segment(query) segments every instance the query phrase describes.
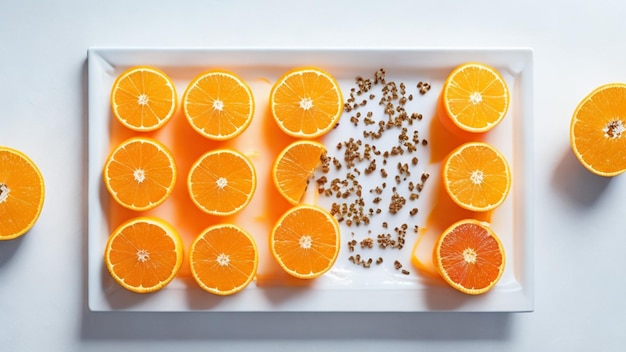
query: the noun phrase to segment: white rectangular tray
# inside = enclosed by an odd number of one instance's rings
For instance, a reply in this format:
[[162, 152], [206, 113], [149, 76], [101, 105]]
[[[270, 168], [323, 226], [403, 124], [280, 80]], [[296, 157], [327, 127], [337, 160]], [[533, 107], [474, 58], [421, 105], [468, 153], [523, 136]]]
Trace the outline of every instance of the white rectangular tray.
[[[534, 309], [532, 186], [533, 52], [529, 49], [396, 49], [391, 50], [347, 49], [294, 50], [286, 49], [254, 49], [152, 48], [148, 49], [90, 48], [88, 52], [89, 153], [88, 174], [88, 306], [93, 311], [339, 311], [359, 312], [390, 311], [414, 312], [423, 311], [494, 311], [509, 312], [530, 311]], [[342, 227], [342, 248], [336, 264], [330, 272], [304, 287], [270, 282], [260, 285], [255, 280], [243, 291], [232, 296], [218, 297], [176, 279], [160, 292], [144, 295], [134, 294], [123, 289], [110, 278], [103, 261], [104, 246], [111, 230], [107, 222], [109, 196], [102, 184], [102, 168], [109, 151], [110, 124], [112, 116], [109, 99], [112, 82], [126, 68], [137, 65], [151, 65], [161, 68], [173, 78], [180, 95], [193, 76], [211, 68], [229, 69], [250, 81], [262, 79], [273, 83], [283, 72], [298, 66], [315, 66], [325, 69], [335, 76], [347, 98], [356, 76], [371, 77], [378, 68], [386, 68], [388, 80], [405, 81], [415, 96], [413, 108], [424, 115], [419, 127], [420, 138], [428, 138], [428, 125], [435, 114], [435, 104], [444, 80], [454, 67], [468, 61], [482, 62], [497, 68], [508, 83], [511, 93], [511, 107], [497, 133], [488, 139], [508, 157], [513, 174], [513, 187], [506, 201], [494, 214], [492, 226], [503, 242], [507, 255], [507, 265], [501, 281], [489, 293], [478, 296], [469, 296], [457, 292], [441, 282], [418, 274], [416, 269], [410, 265], [411, 246], [416, 236], [407, 236], [407, 244], [403, 250], [390, 257], [389, 252], [372, 252], [386, 257], [385, 266], [374, 266], [368, 271], [347, 261], [351, 253], [345, 247], [353, 232], [365, 231], [364, 227]], [[330, 148], [356, 130], [349, 128], [349, 114], [344, 113], [339, 127], [324, 138]], [[429, 211], [428, 185], [421, 200], [419, 216], [400, 220], [422, 225]], [[420, 171], [437, 177], [439, 165], [420, 162]], [[430, 82], [432, 89], [421, 97], [414, 88], [417, 81]], [[402, 275], [390, 266], [396, 256], [409, 271], [411, 275]], [[254, 234], [258, 241], [266, 239], [268, 234]], [[263, 103], [268, 97], [255, 96], [256, 103]], [[427, 147], [419, 159], [428, 160]]]

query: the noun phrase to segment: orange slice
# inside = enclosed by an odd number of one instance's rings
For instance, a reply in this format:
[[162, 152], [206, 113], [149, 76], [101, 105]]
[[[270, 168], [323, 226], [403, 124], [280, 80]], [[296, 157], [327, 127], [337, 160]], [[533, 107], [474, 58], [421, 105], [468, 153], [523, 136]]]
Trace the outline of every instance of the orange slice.
[[340, 232], [337, 220], [325, 210], [311, 205], [298, 205], [287, 211], [277, 222], [270, 235], [270, 245], [272, 254], [284, 271], [295, 277], [303, 279], [311, 279], [319, 277], [331, 269], [337, 258], [339, 251]]
[[129, 129], [136, 131], [150, 131], [158, 129], [170, 120], [176, 110], [177, 104], [177, 94], [175, 86], [170, 77], [162, 71], [153, 67], [139, 66], [130, 68], [119, 75], [113, 85], [111, 93], [111, 104], [113, 113], [120, 122]]
[[580, 102], [573, 115], [570, 128], [570, 140], [573, 151], [580, 162], [592, 173], [603, 176], [614, 176], [626, 172], [626, 83], [613, 83], [601, 86], [595, 89]]
[[130, 220], [119, 226], [110, 236], [106, 245], [104, 256], [106, 267], [115, 281], [128, 290], [138, 293], [146, 293], [156, 291], [162, 288], [172, 281], [181, 267], [183, 256], [183, 243], [179, 234], [170, 224], [158, 218], [150, 217], [143, 217]]
[[475, 133], [479, 133], [488, 131], [497, 125], [504, 117], [508, 110], [510, 100], [509, 89], [504, 79], [496, 69], [480, 63], [466, 63], [455, 68], [445, 81], [442, 92], [443, 103], [448, 119], [458, 128], [464, 131]]
[[208, 292], [218, 295], [228, 295], [236, 293], [247, 287], [256, 275], [258, 263], [258, 251], [254, 239], [244, 230], [234, 225], [217, 225], [209, 228], [196, 238], [192, 244], [190, 252], [190, 260], [192, 275], [200, 287]]
[[33, 227], [39, 218], [43, 206], [45, 195], [44, 179], [36, 164], [23, 152], [8, 147], [0, 146], [0, 240], [10, 240], [21, 236]]
[[507, 160], [495, 147], [483, 142], [468, 142], [458, 147], [447, 156], [443, 164], [442, 177], [445, 190], [455, 203], [464, 208], [473, 211], [488, 211], [494, 209], [504, 202], [511, 188], [511, 172]]
[[493, 232], [487, 223], [470, 219], [457, 222], [444, 231], [438, 240], [434, 252], [434, 261], [443, 279], [454, 288], [466, 294], [481, 294], [487, 292], [496, 285], [503, 273], [505, 265], [505, 254], [503, 246], [499, 239]]
[[256, 172], [253, 165], [247, 157], [236, 151], [223, 149], [209, 152], [200, 157], [192, 166], [188, 178], [188, 191], [194, 203], [204, 212], [215, 215], [231, 215], [243, 209], [251, 200], [256, 188]]
[[298, 204], [301, 200], [306, 190], [309, 181], [315, 170], [321, 162], [321, 157], [326, 154], [326, 149], [322, 144], [312, 141], [296, 141], [289, 145], [280, 153], [275, 162], [272, 170], [274, 183], [280, 193], [292, 204]]
[[253, 95], [251, 89], [243, 79], [231, 72], [219, 70], [215, 70], [202, 73], [194, 78], [187, 88], [183, 98], [183, 110], [188, 121], [196, 131], [207, 138], [215, 140], [226, 140], [241, 134], [250, 124], [254, 114], [255, 106]]
[[129, 209], [139, 211], [151, 209], [164, 202], [171, 193], [177, 178], [177, 171], [172, 153], [162, 144], [154, 139], [141, 137], [134, 137], [123, 142], [111, 152], [105, 164], [104, 171], [104, 183], [111, 196], [121, 205]]
[[320, 136], [331, 130], [338, 122], [343, 110], [343, 97], [338, 83], [330, 74], [320, 69], [312, 67], [303, 67], [290, 70], [277, 80], [272, 89], [270, 95], [270, 104], [272, 113], [277, 124], [288, 135], [299, 138], [312, 138]]

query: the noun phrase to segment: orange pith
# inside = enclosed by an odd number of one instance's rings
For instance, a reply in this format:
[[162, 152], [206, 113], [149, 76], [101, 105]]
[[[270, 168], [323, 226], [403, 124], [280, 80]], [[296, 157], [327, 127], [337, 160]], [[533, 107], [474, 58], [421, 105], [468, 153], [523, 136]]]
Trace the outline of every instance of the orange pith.
[[570, 139], [572, 150], [578, 159], [589, 171], [602, 176], [614, 176], [626, 172], [626, 83], [613, 83], [598, 87], [583, 99], [576, 108], [571, 121], [570, 132]]
[[183, 245], [181, 237], [171, 225], [160, 219], [151, 216], [132, 219], [121, 225], [110, 235], [106, 247], [104, 256], [107, 269], [111, 275], [122, 287], [137, 293], [145, 293], [157, 291], [165, 286], [173, 280], [181, 266], [183, 258]]
[[312, 141], [296, 141], [289, 145], [280, 153], [275, 162], [272, 170], [274, 183], [280, 193], [292, 204], [298, 204], [301, 200], [306, 190], [309, 180], [320, 163], [322, 156], [326, 153], [326, 148], [320, 143]]
[[172, 153], [162, 144], [154, 139], [142, 137], [133, 137], [123, 142], [111, 152], [105, 164], [104, 171], [104, 183], [111, 196], [121, 205], [132, 210], [146, 210], [151, 209], [163, 203], [172, 192], [177, 176], [177, 171]]
[[192, 275], [200, 287], [208, 292], [219, 295], [229, 295], [240, 291], [249, 285], [255, 276], [258, 264], [258, 252], [254, 239], [244, 230], [234, 225], [216, 225], [207, 229], [193, 241], [190, 252], [190, 260]]
[[249, 86], [242, 78], [231, 72], [220, 70], [213, 70], [198, 75], [188, 86], [183, 98], [183, 110], [191, 126], [200, 134], [210, 139], [217, 140], [224, 140], [232, 138], [242, 133], [250, 124], [254, 114], [255, 106], [253, 95]]
[[21, 236], [33, 227], [40, 215], [43, 206], [45, 195], [44, 179], [36, 164], [26, 155], [22, 152], [8, 147], [0, 146], [0, 240], [10, 240]]
[[247, 157], [237, 151], [225, 149], [220, 149], [208, 152], [199, 158], [191, 168], [188, 178], [188, 191], [194, 203], [204, 212], [215, 215], [231, 215], [244, 208], [251, 200], [256, 189], [256, 172], [252, 163]]
[[444, 231], [438, 240], [433, 254], [435, 264], [444, 280], [454, 288], [466, 294], [481, 294], [487, 292], [496, 285], [503, 273], [505, 264], [505, 253], [501, 242], [488, 225], [490, 224], [471, 219], [458, 221]]
[[331, 130], [337, 123], [342, 113], [343, 107], [343, 97], [338, 83], [330, 74], [320, 69], [312, 67], [302, 67], [290, 70], [277, 80], [270, 93], [270, 107], [275, 120], [279, 127], [288, 135], [299, 138], [312, 138], [320, 136]]
[[486, 132], [496, 126], [504, 117], [508, 110], [510, 98], [507, 84], [497, 70], [489, 66], [478, 63], [466, 63], [455, 68], [448, 77], [444, 84], [442, 92], [442, 98], [447, 116], [455, 126], [464, 131], [476, 133]]
[[284, 271], [295, 277], [303, 279], [310, 279], [319, 277], [331, 269], [337, 258], [339, 251], [340, 235], [338, 222], [332, 215], [325, 210], [314, 206], [306, 205], [298, 205], [287, 211], [278, 221], [274, 227], [270, 236], [270, 246], [272, 254]]
[[483, 142], [468, 142], [458, 147], [447, 156], [443, 164], [442, 177], [445, 190], [455, 203], [466, 209], [474, 211], [488, 211], [494, 209], [504, 202], [511, 188], [511, 172], [507, 160], [495, 147]]
[[169, 76], [157, 68], [145, 66], [131, 67], [119, 75], [113, 85], [111, 93], [111, 104], [112, 110], [117, 119], [125, 126], [134, 131], [150, 131], [158, 129], [170, 120], [176, 110], [178, 97], [174, 83]]

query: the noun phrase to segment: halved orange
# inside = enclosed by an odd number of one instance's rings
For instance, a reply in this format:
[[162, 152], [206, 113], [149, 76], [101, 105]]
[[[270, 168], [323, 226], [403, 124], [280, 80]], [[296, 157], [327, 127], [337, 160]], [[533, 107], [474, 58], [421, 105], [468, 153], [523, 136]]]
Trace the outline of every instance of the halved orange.
[[464, 131], [475, 133], [487, 132], [501, 122], [508, 111], [510, 96], [507, 84], [499, 72], [494, 68], [484, 64], [471, 62], [463, 64], [455, 68], [445, 81], [442, 92], [442, 100], [448, 119], [443, 118], [444, 125], [450, 126], [448, 120], [455, 126]]
[[0, 240], [10, 240], [21, 236], [33, 227], [37, 221], [43, 208], [45, 193], [44, 179], [38, 167], [27, 155], [20, 151], [9, 147], [0, 146]]
[[170, 224], [163, 220], [155, 217], [140, 217], [125, 222], [112, 232], [107, 242], [104, 255], [106, 266], [114, 280], [126, 289], [138, 293], [145, 293], [157, 291], [165, 286], [173, 280], [180, 268], [183, 260], [183, 243], [179, 234]]
[[466, 294], [482, 294], [494, 287], [501, 277], [504, 271], [506, 257], [502, 243], [487, 223], [472, 219], [465, 219], [457, 222], [444, 231], [437, 241], [433, 255], [435, 264], [444, 280], [454, 288]]
[[468, 142], [458, 147], [447, 156], [443, 163], [442, 174], [443, 184], [447, 193], [457, 205], [472, 211], [488, 211], [494, 209], [504, 202], [511, 188], [511, 172], [505, 156], [493, 146], [483, 142]]
[[178, 98], [174, 83], [168, 75], [157, 68], [145, 66], [136, 66], [128, 69], [120, 74], [114, 82], [111, 93], [111, 105], [113, 113], [120, 122], [129, 129], [136, 131], [150, 131], [158, 129], [168, 122], [176, 111]]
[[343, 99], [341, 90], [338, 83], [332, 75], [318, 68], [312, 67], [299, 67], [287, 72], [274, 84], [270, 93], [270, 105], [273, 116], [280, 129], [291, 136], [299, 138], [312, 138], [320, 136], [331, 130], [338, 122], [343, 110]]
[[236, 293], [247, 287], [254, 278], [256, 274], [258, 263], [258, 251], [255, 241], [249, 233], [237, 226], [228, 224], [213, 226], [207, 229], [195, 239], [191, 246], [189, 257], [192, 275], [200, 287], [208, 292], [218, 295], [228, 295]]
[[598, 87], [589, 94], [579, 103], [572, 117], [570, 128], [570, 139], [572, 150], [582, 165], [595, 174], [608, 177], [617, 175], [626, 171], [626, 83], [612, 83]]
[[315, 170], [321, 162], [321, 158], [326, 152], [326, 148], [321, 143], [303, 140], [294, 142], [285, 148], [276, 159], [272, 170], [274, 183], [280, 193], [292, 204], [298, 204], [301, 200], [307, 188], [309, 182]]
[[121, 205], [129, 209], [139, 211], [151, 209], [163, 203], [172, 192], [177, 178], [177, 170], [173, 156], [166, 146], [154, 139], [143, 137], [133, 137], [123, 142], [111, 152], [105, 164], [104, 171], [104, 183], [111, 196]]
[[270, 235], [270, 246], [272, 254], [284, 271], [297, 278], [306, 279], [313, 279], [322, 275], [332, 268], [337, 258], [340, 247], [340, 234], [339, 225], [336, 219], [324, 209], [315, 206], [302, 204], [294, 207], [289, 210], [277, 221]]
[[243, 209], [251, 200], [256, 189], [256, 171], [250, 160], [238, 151], [223, 149], [208, 152], [199, 158], [192, 166], [188, 176], [188, 190], [192, 200], [202, 211], [215, 215], [231, 215]]
[[252, 90], [242, 78], [232, 72], [221, 70], [212, 70], [201, 74], [194, 78], [188, 86], [183, 98], [183, 110], [188, 121], [196, 131], [207, 138], [215, 140], [226, 140], [241, 134], [250, 124], [254, 114], [255, 106]]

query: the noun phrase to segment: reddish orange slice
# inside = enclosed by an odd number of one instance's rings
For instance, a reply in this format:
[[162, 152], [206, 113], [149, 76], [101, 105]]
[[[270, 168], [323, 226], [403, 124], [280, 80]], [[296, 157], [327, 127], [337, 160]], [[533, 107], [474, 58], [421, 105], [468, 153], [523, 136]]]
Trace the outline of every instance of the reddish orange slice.
[[505, 264], [505, 254], [503, 246], [499, 239], [491, 229], [488, 223], [481, 222], [476, 220], [469, 219], [457, 222], [444, 231], [438, 240], [434, 253], [434, 261], [443, 279], [454, 288], [466, 294], [482, 294], [492, 289], [503, 275]]

